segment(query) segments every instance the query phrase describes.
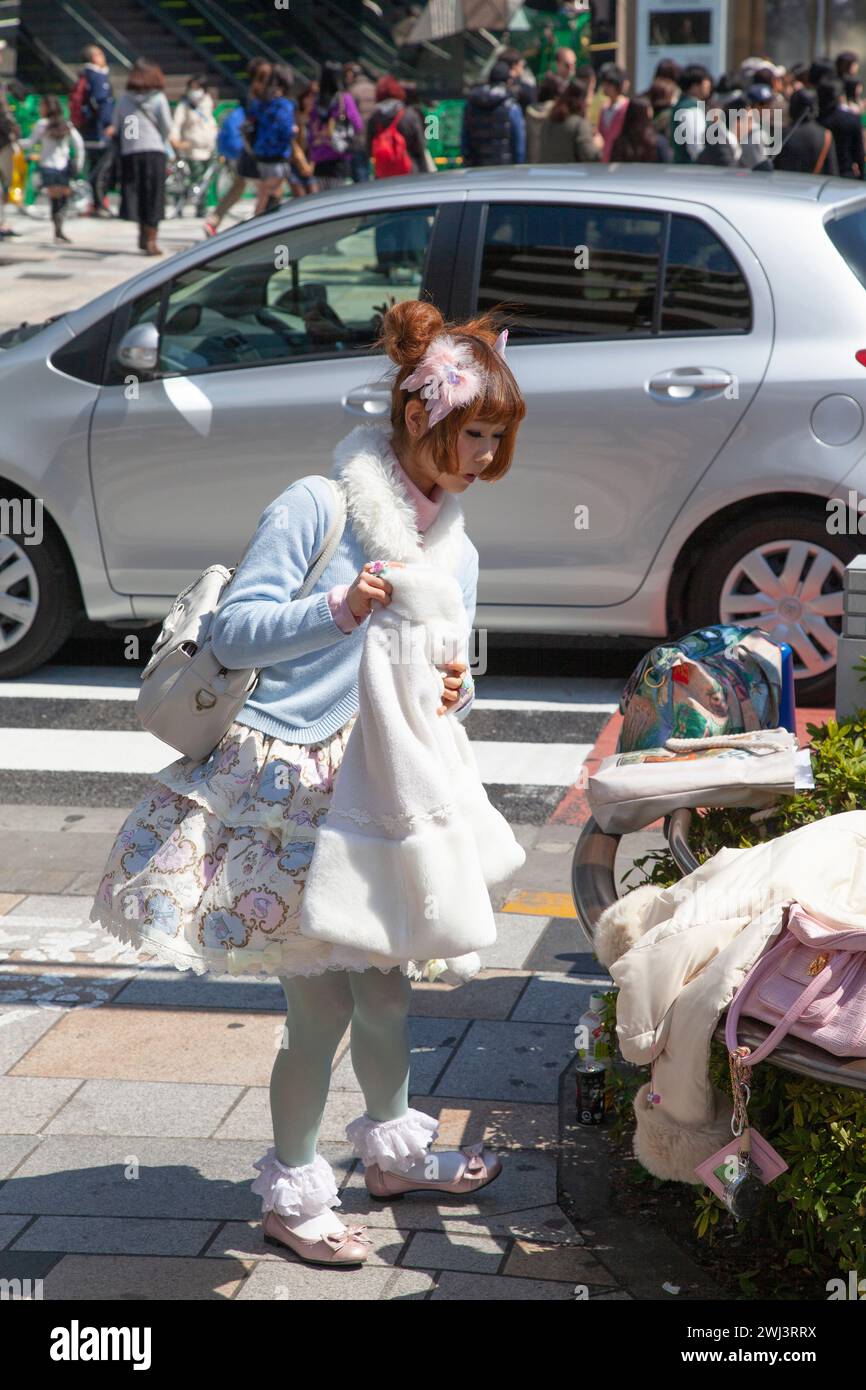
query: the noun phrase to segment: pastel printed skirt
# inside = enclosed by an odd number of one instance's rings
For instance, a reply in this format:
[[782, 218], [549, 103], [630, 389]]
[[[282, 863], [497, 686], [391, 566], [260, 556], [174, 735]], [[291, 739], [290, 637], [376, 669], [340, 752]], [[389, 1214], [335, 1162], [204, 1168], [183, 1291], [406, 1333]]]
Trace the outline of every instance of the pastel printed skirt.
[[[395, 969], [395, 960], [300, 936], [298, 928], [302, 895], [318, 829], [326, 818], [336, 775], [357, 714], [333, 736], [317, 745], [295, 745], [234, 722], [212, 753], [200, 761], [183, 756], [161, 771], [129, 815], [112, 846], [90, 916], [115, 937], [183, 970], [216, 975], [313, 976], [331, 969]], [[399, 968], [412, 979], [434, 979], [445, 969], [444, 962], [404, 962]]]

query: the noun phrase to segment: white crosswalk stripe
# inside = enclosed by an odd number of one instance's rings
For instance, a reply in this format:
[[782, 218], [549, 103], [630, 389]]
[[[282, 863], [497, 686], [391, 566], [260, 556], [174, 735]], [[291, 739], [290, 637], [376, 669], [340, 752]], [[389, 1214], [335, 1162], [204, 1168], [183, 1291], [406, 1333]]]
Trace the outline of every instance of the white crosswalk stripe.
[[178, 758], [177, 752], [148, 733], [107, 730], [29, 729], [0, 729], [0, 769], [19, 771], [42, 771], [152, 774]]
[[[176, 760], [178, 752], [138, 727], [134, 705], [140, 685], [137, 669], [47, 666], [30, 678], [0, 682], [0, 802], [38, 804], [131, 805], [143, 792], [148, 778]], [[569, 787], [575, 782], [601, 728], [616, 708], [619, 688], [613, 681], [589, 678], [477, 677], [475, 702], [465, 725], [482, 779], [494, 804], [513, 820], [545, 821]]]

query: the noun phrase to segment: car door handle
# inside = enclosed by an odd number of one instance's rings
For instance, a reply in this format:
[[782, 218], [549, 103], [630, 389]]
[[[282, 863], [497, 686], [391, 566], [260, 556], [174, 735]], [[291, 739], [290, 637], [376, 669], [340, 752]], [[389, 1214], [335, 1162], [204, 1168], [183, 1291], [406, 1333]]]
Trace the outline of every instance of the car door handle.
[[660, 372], [650, 379], [646, 387], [647, 393], [656, 400], [681, 403], [712, 398], [727, 391], [733, 384], [735, 379], [733, 375], [722, 369], [698, 367], [683, 367]]
[[342, 404], [344, 409], [350, 413], [368, 416], [380, 416], [389, 412], [391, 404], [391, 391], [380, 388], [361, 386], [349, 392], [343, 399]]

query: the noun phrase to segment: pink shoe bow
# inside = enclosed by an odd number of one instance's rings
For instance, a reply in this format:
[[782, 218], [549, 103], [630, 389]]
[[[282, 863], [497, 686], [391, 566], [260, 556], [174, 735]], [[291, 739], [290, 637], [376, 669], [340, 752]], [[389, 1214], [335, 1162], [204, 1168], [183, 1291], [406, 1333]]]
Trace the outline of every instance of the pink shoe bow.
[[349, 1240], [355, 1240], [367, 1245], [372, 1245], [372, 1239], [366, 1235], [366, 1226], [346, 1227], [343, 1232], [333, 1232], [326, 1234], [323, 1238], [335, 1251], [339, 1251]]
[[469, 1159], [462, 1176], [482, 1176], [486, 1171], [486, 1165], [483, 1160], [482, 1155], [485, 1146], [482, 1140], [481, 1142], [474, 1144], [461, 1146], [461, 1152], [467, 1155]]

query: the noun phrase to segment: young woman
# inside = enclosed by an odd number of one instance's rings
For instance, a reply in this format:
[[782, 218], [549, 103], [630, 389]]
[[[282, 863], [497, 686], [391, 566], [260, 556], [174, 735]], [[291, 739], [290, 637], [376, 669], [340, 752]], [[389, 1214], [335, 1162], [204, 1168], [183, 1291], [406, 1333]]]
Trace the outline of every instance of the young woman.
[[526, 146], [527, 164], [533, 164], [540, 162], [541, 132], [553, 106], [555, 101], [564, 91], [567, 84], [553, 72], [549, 72], [543, 77], [538, 89], [537, 101], [527, 106], [524, 114], [526, 123]]
[[295, 103], [289, 98], [294, 84], [294, 72], [288, 65], [276, 64], [273, 70], [256, 115], [256, 128], [253, 150], [258, 166], [257, 195], [254, 215], [260, 215], [277, 208], [286, 181], [291, 175], [291, 162], [293, 142], [296, 134]]
[[66, 120], [58, 96], [49, 95], [42, 98], [40, 105], [41, 118], [35, 124], [29, 137], [20, 141], [22, 148], [28, 149], [36, 145], [40, 146], [38, 169], [43, 189], [47, 192], [51, 203], [51, 213], [55, 241], [68, 243], [71, 239], [63, 232], [62, 221], [70, 190], [71, 177], [83, 169], [85, 158], [85, 148], [80, 132]]
[[115, 122], [120, 142], [121, 170], [121, 217], [139, 222], [139, 247], [147, 256], [162, 255], [156, 240], [159, 223], [165, 214], [165, 185], [167, 158], [171, 153], [169, 138], [172, 127], [171, 110], [165, 94], [165, 78], [159, 66], [140, 58], [133, 66], [124, 93], [117, 104]]
[[622, 128], [611, 148], [611, 161], [616, 162], [672, 162], [673, 154], [669, 141], [654, 126], [652, 105], [647, 97], [636, 97], [629, 100]]
[[207, 89], [207, 78], [201, 74], [188, 79], [184, 94], [178, 102], [175, 109], [169, 138], [173, 148], [187, 162], [192, 183], [199, 183], [208, 163], [212, 158], [216, 147], [218, 129], [214, 114], [213, 99]]
[[586, 114], [587, 86], [581, 79], [573, 79], [553, 102], [548, 114], [540, 128], [539, 162], [561, 163], [574, 161], [585, 162], [597, 161], [600, 157], [600, 142], [594, 135]]
[[[275, 1142], [259, 1162], [253, 1190], [263, 1198], [264, 1236], [316, 1264], [358, 1264], [367, 1257], [367, 1239], [358, 1228], [347, 1230], [331, 1210], [339, 1204], [334, 1173], [316, 1147], [335, 1051], [351, 1025], [351, 1056], [367, 1109], [346, 1127], [371, 1193], [383, 1199], [421, 1188], [471, 1194], [500, 1174], [500, 1160], [481, 1146], [427, 1153], [438, 1131], [436, 1120], [408, 1106], [410, 978], [430, 978], [432, 962], [401, 964], [299, 934], [300, 903], [319, 828], [325, 822], [335, 782], [358, 709], [358, 674], [366, 624], [375, 604], [388, 605], [392, 588], [373, 561], [439, 565], [459, 581], [470, 626], [475, 613], [478, 555], [464, 529], [460, 498], [477, 479], [496, 482], [509, 468], [525, 404], [489, 318], [449, 327], [431, 304], [413, 300], [393, 306], [383, 318], [381, 342], [398, 369], [392, 388], [391, 428], [360, 425], [336, 448], [331, 476], [343, 486], [348, 516], [338, 548], [307, 597], [294, 598], [329, 529], [337, 506], [327, 479], [313, 474], [292, 483], [266, 510], [211, 629], [214, 655], [228, 668], [261, 667], [258, 686], [214, 751], [202, 760], [181, 758], [162, 771], [124, 823], [108, 859], [91, 916], [115, 936], [195, 973], [276, 975], [287, 994], [287, 1043], [277, 1053], [269, 1089]], [[466, 715], [473, 693], [463, 662], [440, 666], [444, 686], [439, 715]], [[464, 394], [454, 403], [455, 378]]]
[[344, 88], [343, 72], [340, 64], [332, 59], [323, 64], [319, 85], [319, 92], [308, 121], [308, 152], [317, 182], [322, 189], [340, 186], [351, 180], [353, 151], [363, 131], [363, 123], [353, 98]]
[[289, 180], [293, 197], [305, 196], [319, 191], [319, 186], [315, 178], [313, 165], [309, 158], [308, 125], [310, 114], [318, 95], [318, 83], [308, 82], [298, 94], [296, 114], [296, 133], [292, 146]]

